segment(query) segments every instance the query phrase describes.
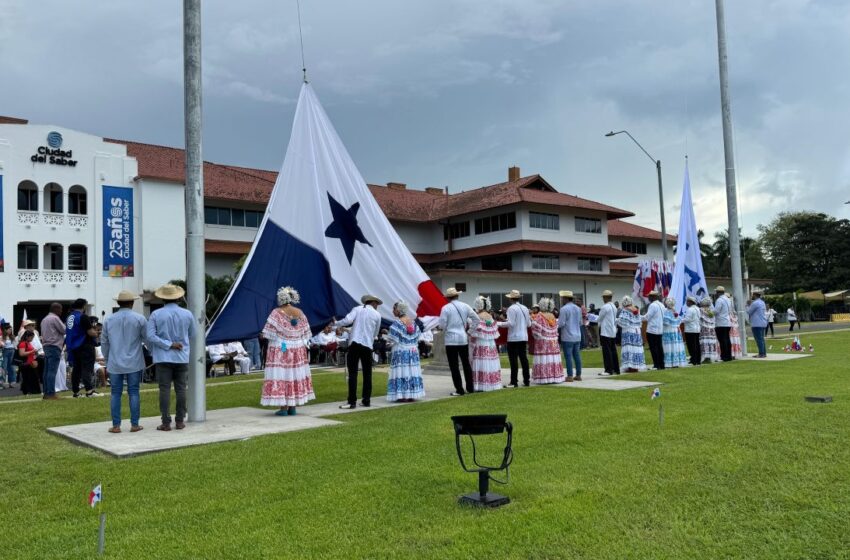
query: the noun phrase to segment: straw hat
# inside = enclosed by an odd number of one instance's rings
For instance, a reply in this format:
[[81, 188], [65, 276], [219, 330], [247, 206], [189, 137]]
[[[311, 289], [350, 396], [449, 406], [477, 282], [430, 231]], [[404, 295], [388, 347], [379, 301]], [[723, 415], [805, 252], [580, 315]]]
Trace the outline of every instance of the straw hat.
[[688, 301], [692, 302], [696, 304], [699, 303], [696, 297], [692, 295], [688, 295], [690, 296], [687, 296], [686, 301]]
[[361, 303], [365, 305], [374, 302], [378, 304], [378, 305], [382, 305], [383, 301], [379, 298], [376, 296], [367, 294], [361, 297]]
[[450, 287], [444, 292], [445, 297], [449, 298], [458, 297], [460, 293], [464, 293], [462, 291], [458, 291], [455, 287]]
[[648, 294], [648, 296], [659, 296], [659, 292], [655, 290], [651, 290]]
[[716, 293], [717, 292], [725, 293], [725, 287], [721, 286], [717, 286], [715, 289]]
[[604, 290], [601, 295], [604, 297], [606, 297], [613, 296], [613, 292], [610, 290]]
[[569, 298], [573, 298], [574, 296], [573, 292], [569, 290], [563, 290], [559, 291], [559, 297]]
[[157, 298], [168, 301], [178, 300], [185, 295], [185, 290], [182, 288], [173, 284], [165, 284], [156, 290], [154, 293]]
[[114, 299], [118, 302], [126, 302], [133, 301], [139, 299], [139, 296], [131, 291], [127, 290], [121, 290]]
[[31, 325], [35, 325], [37, 323], [33, 320], [29, 319], [23, 321], [22, 326], [24, 328]]
[[522, 295], [519, 291], [515, 289], [504, 295], [509, 299], [521, 299]]

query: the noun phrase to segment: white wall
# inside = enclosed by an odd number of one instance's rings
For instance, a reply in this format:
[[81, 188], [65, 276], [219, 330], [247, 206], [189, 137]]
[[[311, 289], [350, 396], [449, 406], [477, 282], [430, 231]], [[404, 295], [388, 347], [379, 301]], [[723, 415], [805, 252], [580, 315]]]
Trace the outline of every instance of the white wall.
[[216, 255], [207, 254], [205, 259], [206, 269], [206, 273], [214, 277], [229, 276], [236, 276], [233, 265], [240, 257], [237, 255]]
[[151, 180], [139, 180], [138, 191], [142, 202], [139, 214], [142, 221], [142, 250], [139, 259], [142, 281], [142, 289], [151, 291], [172, 280], [186, 278], [185, 225], [185, 199], [184, 186], [180, 184]]
[[[647, 249], [647, 254], [643, 255], [638, 255], [632, 258], [618, 259], [617, 262], [639, 262], [643, 260], [650, 260], [654, 259], [659, 260], [663, 260], [663, 254], [660, 240], [650, 240], [638, 238], [614, 237], [610, 237], [610, 247], [622, 250], [622, 241], [637, 242], [641, 242], [646, 243]], [[668, 242], [668, 251], [672, 257], [672, 251], [673, 243]]]

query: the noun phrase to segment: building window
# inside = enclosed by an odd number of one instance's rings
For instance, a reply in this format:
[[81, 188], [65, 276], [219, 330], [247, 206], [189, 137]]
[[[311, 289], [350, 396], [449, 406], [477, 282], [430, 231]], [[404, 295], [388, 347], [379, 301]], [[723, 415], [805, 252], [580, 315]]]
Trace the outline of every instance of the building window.
[[27, 211], [38, 211], [38, 189], [35, 183], [29, 180], [25, 180], [18, 184], [18, 210]]
[[69, 246], [68, 253], [68, 270], [73, 271], [83, 271], [87, 270], [87, 246], [75, 244]]
[[556, 255], [532, 255], [532, 269], [537, 270], [560, 270], [560, 258]]
[[630, 253], [646, 255], [647, 253], [647, 246], [645, 242], [640, 242], [622, 241], [621, 246], [622, 250]]
[[43, 268], [46, 270], [63, 270], [64, 266], [64, 256], [63, 245], [56, 243], [49, 243], [44, 245], [44, 249]]
[[87, 215], [87, 194], [85, 188], [79, 185], [74, 185], [69, 190], [68, 201], [69, 203], [68, 214]]
[[455, 289], [460, 292], [465, 292], [467, 289], [466, 283], [455, 283]]
[[510, 255], [501, 255], [503, 256], [486, 257], [481, 259], [481, 266], [482, 270], [493, 271], [508, 271], [512, 270], [512, 259]]
[[57, 183], [51, 182], [44, 186], [44, 207], [45, 211], [53, 213], [63, 213], [63, 191], [61, 186]]
[[18, 269], [23, 270], [38, 270], [38, 245], [31, 242], [23, 242], [18, 244]]
[[453, 269], [464, 270], [466, 267], [466, 261], [453, 261], [446, 263], [446, 264], [444, 268], [449, 269]]
[[601, 219], [592, 218], [576, 217], [575, 220], [575, 232], [586, 233], [602, 234], [602, 230]]
[[509, 212], [488, 217], [475, 219], [475, 232], [477, 235], [509, 229], [516, 228], [516, 216], [515, 212]]
[[534, 228], [555, 230], [559, 230], [559, 215], [537, 212], [530, 212], [530, 227]]
[[602, 259], [593, 257], [578, 257], [578, 271], [589, 271], [600, 272], [603, 270], [602, 265]]
[[451, 232], [451, 239], [456, 239], [470, 236], [470, 224], [467, 220], [466, 222], [453, 223], [444, 225], [444, 240], [449, 240], [449, 232]]
[[496, 313], [505, 306], [505, 304], [508, 300], [505, 299], [503, 294], [498, 292], [493, 293], [480, 293], [479, 295], [490, 299], [492, 311], [494, 313]]
[[204, 211], [205, 223], [209, 225], [220, 225], [229, 226], [258, 228], [264, 213], [257, 211], [207, 206], [205, 206]]

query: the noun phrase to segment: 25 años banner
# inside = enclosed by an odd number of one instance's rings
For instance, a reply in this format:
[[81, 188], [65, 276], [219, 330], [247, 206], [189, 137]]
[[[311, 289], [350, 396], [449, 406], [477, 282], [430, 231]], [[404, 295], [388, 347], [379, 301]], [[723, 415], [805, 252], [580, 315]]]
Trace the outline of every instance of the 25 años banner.
[[131, 188], [103, 185], [103, 275], [111, 277], [134, 277], [134, 255], [133, 248], [134, 242], [133, 219], [133, 192]]

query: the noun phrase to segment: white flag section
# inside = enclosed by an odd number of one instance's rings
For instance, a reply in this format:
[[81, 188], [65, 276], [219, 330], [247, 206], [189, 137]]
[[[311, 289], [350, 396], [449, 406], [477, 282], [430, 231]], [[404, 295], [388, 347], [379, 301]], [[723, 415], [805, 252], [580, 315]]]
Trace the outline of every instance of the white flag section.
[[695, 220], [691, 195], [688, 167], [686, 163], [681, 206], [676, 255], [670, 294], [676, 301], [676, 308], [680, 313], [686, 305], [686, 298], [690, 295], [696, 297], [698, 301], [708, 295], [708, 291], [703, 267], [697, 228]]
[[345, 316], [364, 294], [373, 294], [385, 302], [379, 309], [384, 318], [391, 319], [393, 302], [404, 299], [419, 316], [438, 315], [445, 299], [410, 253], [381, 210], [342, 143], [309, 84], [304, 84], [299, 97], [289, 145], [262, 223], [246, 261], [228, 297], [207, 333], [207, 343], [212, 344], [255, 337], [262, 329], [268, 315], [275, 306], [278, 287], [292, 286], [302, 294], [300, 306], [315, 331], [334, 318]]

